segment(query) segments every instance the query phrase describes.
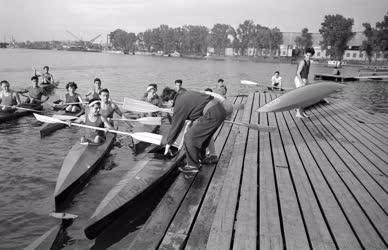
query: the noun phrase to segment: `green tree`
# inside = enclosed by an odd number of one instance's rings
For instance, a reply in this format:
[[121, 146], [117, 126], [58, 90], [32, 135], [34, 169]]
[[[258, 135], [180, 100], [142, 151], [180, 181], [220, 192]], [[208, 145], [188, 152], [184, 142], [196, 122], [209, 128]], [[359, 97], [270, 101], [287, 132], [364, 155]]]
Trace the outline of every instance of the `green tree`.
[[370, 64], [373, 54], [373, 52], [378, 51], [377, 36], [377, 30], [373, 28], [372, 27], [369, 23], [363, 23], [364, 28], [363, 34], [366, 36], [367, 40], [363, 41], [361, 46], [360, 49], [361, 51], [365, 51], [367, 57]]
[[256, 33], [256, 28], [253, 21], [251, 20], [247, 20], [240, 24], [239, 23], [239, 27], [237, 29], [237, 36], [239, 40], [240, 49], [243, 56], [244, 54], [245, 56], [248, 47], [252, 46], [253, 47], [256, 42], [255, 43]]
[[233, 30], [234, 30], [232, 26], [225, 24], [215, 24], [211, 30], [210, 37], [210, 46], [214, 47], [216, 55], [223, 55], [225, 51], [225, 48], [229, 46], [231, 43], [228, 37], [228, 36], [233, 34]]
[[304, 50], [307, 48], [312, 47], [313, 42], [312, 39], [312, 34], [308, 32], [308, 28], [303, 28], [301, 34], [301, 36], [298, 36], [295, 40], [296, 47], [300, 49]]
[[116, 30], [112, 32], [109, 34], [112, 44], [115, 48], [123, 50], [126, 53], [130, 51], [133, 52], [135, 51], [136, 35], [133, 33], [128, 33], [125, 31], [120, 29], [116, 29]]
[[347, 47], [347, 44], [353, 36], [352, 28], [354, 21], [352, 18], [345, 18], [341, 15], [337, 14], [338, 15], [326, 15], [324, 21], [321, 25], [321, 29], [319, 31], [323, 37], [323, 41], [321, 43], [322, 47], [327, 50], [328, 55], [336, 59], [341, 60], [343, 56], [344, 52]]
[[283, 36], [280, 30], [276, 27], [270, 30], [270, 44], [269, 50], [270, 48], [270, 53], [272, 54], [277, 51], [278, 51], [280, 46], [283, 42]]
[[184, 33], [183, 46], [185, 54], [186, 53], [200, 55], [205, 55], [206, 53], [209, 42], [208, 41], [209, 31], [207, 27], [203, 26], [184, 25], [186, 26], [183, 27]]
[[379, 46], [380, 51], [388, 51], [388, 11], [384, 18], [382, 22], [377, 22], [376, 25], [377, 35], [376, 41]]

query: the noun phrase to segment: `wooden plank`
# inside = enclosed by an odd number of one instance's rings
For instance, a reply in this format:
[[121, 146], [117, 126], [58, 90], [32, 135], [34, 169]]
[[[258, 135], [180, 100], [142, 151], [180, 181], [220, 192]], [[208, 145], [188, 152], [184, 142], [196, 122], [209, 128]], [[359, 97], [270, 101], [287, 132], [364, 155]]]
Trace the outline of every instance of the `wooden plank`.
[[[385, 123], [386, 121], [385, 117], [382, 113], [376, 114], [370, 114], [363, 110], [359, 109], [354, 109], [354, 108], [351, 104], [344, 102], [343, 102], [336, 104], [341, 106], [346, 107], [352, 111], [353, 112], [349, 112], [349, 114], [358, 120], [365, 121], [366, 123], [370, 122], [381, 123]], [[385, 124], [373, 124], [373, 128], [375, 127], [380, 128], [383, 132], [384, 130], [384, 137], [387, 138], [387, 125]]]
[[370, 127], [360, 123], [352, 117], [348, 115], [343, 115], [343, 113], [347, 113], [349, 112], [345, 109], [335, 104], [329, 104], [331, 105], [326, 105], [324, 106], [324, 110], [331, 116], [335, 116], [337, 117], [337, 114], [341, 114], [338, 117], [342, 121], [347, 124], [345, 127], [349, 127], [356, 131], [360, 134], [368, 141], [378, 147], [378, 148], [386, 153], [388, 153], [388, 138], [386, 138], [380, 134], [378, 133]]
[[[279, 195], [277, 191], [276, 180], [275, 182], [274, 166], [272, 160], [272, 151], [270, 146], [270, 138], [269, 134], [260, 132], [259, 135], [259, 223], [259, 239], [260, 249], [284, 249], [284, 236], [282, 228], [282, 222], [280, 218], [279, 203]], [[264, 113], [260, 113], [260, 124], [268, 124], [268, 114]], [[260, 106], [263, 106], [267, 102], [264, 94], [260, 94]]]
[[[257, 249], [257, 217], [258, 211], [257, 207], [258, 201], [257, 189], [258, 183], [258, 134], [259, 132], [255, 130], [248, 130], [248, 139], [243, 166], [242, 180], [241, 185], [235, 225], [235, 229], [233, 245], [233, 249]], [[255, 94], [253, 100], [253, 104], [252, 108], [254, 109], [259, 106], [260, 94]], [[250, 123], [258, 123], [258, 112], [252, 112]]]
[[[294, 188], [289, 169], [290, 167], [287, 161], [279, 133], [270, 133], [270, 144], [272, 148], [272, 154], [276, 181], [279, 194], [281, 213], [285, 238], [285, 242], [286, 248], [295, 249], [307, 249], [311, 247], [309, 244], [307, 232], [306, 232], [302, 215], [299, 207], [300, 201], [297, 196], [296, 190]], [[268, 115], [269, 125], [274, 126], [278, 126], [274, 113], [269, 113]], [[269, 95], [266, 95], [267, 101], [271, 100]]]
[[[228, 170], [221, 192], [217, 208], [211, 228], [208, 241], [205, 249], [229, 249], [231, 245], [236, 210], [238, 197], [239, 187], [246, 144], [248, 128], [240, 126], [234, 147], [233, 154], [229, 165]], [[247, 122], [249, 121], [253, 95], [249, 94], [247, 102], [249, 106], [245, 106], [242, 122]]]
[[[278, 123], [282, 141], [286, 155], [292, 180], [298, 195], [298, 199], [302, 210], [305, 223], [309, 238], [310, 243], [313, 249], [336, 249], [336, 246], [330, 234], [329, 229], [321, 210], [319, 202], [312, 188], [312, 184], [306, 173], [300, 155], [309, 154], [307, 150], [299, 153], [296, 148], [295, 142], [291, 137], [291, 130], [297, 130], [296, 126], [289, 126], [286, 124], [284, 114], [280, 113], [276, 113], [276, 118]], [[310, 157], [308, 160], [311, 160], [306, 164], [315, 164]], [[300, 137], [298, 141], [302, 141]]]
[[[292, 137], [294, 144], [297, 149], [303, 163], [307, 175], [314, 191], [315, 196], [318, 201], [325, 220], [329, 226], [334, 243], [341, 249], [359, 249], [361, 248], [355, 235], [343, 212], [342, 208], [331, 187], [320, 168], [331, 168], [330, 162], [327, 159], [303, 123], [299, 118], [294, 118], [294, 114], [291, 115], [290, 112], [283, 112], [284, 116]], [[310, 241], [314, 241], [313, 235]]]
[[[233, 126], [233, 127], [226, 144], [223, 150], [214, 174], [205, 196], [199, 212], [192, 229], [190, 233], [186, 244], [185, 249], [205, 249], [210, 231], [213, 219], [216, 212], [217, 207], [223, 182], [226, 175], [234, 147], [233, 146], [235, 142], [239, 128], [238, 126]], [[243, 112], [239, 112], [236, 119], [237, 121], [241, 120]]]
[[[129, 249], [156, 249], [160, 243], [169, 225], [192, 183], [194, 180], [194, 178], [190, 179], [186, 179], [183, 174], [179, 174], [179, 175], [175, 181], [166, 193], [160, 202], [146, 222], [144, 226], [141, 228], [136, 236], [129, 246]], [[219, 136], [217, 136], [216, 143], [223, 138], [224, 141], [226, 136], [229, 132], [231, 126], [230, 124], [224, 124], [220, 130]]]
[[[346, 105], [342, 103], [334, 103], [329, 106], [332, 106], [336, 108], [342, 115], [341, 116], [351, 121], [353, 126], [361, 128], [366, 133], [371, 136], [378, 140], [379, 140], [386, 145], [387, 144], [388, 136], [388, 124], [382, 125], [384, 124], [371, 124], [369, 123], [373, 123], [377, 122], [373, 120], [372, 121], [368, 121], [368, 119], [364, 117], [366, 116], [361, 114], [357, 114], [358, 109], [351, 108]], [[360, 119], [360, 115], [362, 116]]]
[[[360, 185], [345, 165], [343, 161], [344, 157], [349, 158], [349, 154], [342, 151], [340, 145], [332, 148], [332, 144], [337, 145], [337, 144], [325, 127], [320, 123], [318, 119], [311, 119], [312, 122], [305, 123], [308, 127], [317, 142], [331, 164], [334, 168], [321, 167], [322, 171], [326, 172], [325, 175], [335, 191], [336, 195], [349, 218], [357, 235], [360, 240], [360, 243], [365, 247], [370, 247], [381, 248], [386, 246], [374, 228], [364, 210], [369, 204], [364, 204], [369, 202], [376, 203], [371, 198], [362, 185]], [[363, 206], [360, 206], [360, 201]]]
[[331, 128], [333, 128], [333, 135], [337, 135], [336, 139], [352, 156], [359, 164], [359, 166], [367, 172], [376, 182], [380, 183], [381, 187], [387, 192], [388, 188], [388, 175], [387, 162], [384, 162], [382, 159], [388, 158], [388, 153], [386, 153], [374, 150], [374, 145], [369, 143], [360, 132], [355, 130], [342, 120], [340, 116], [335, 116], [334, 119], [326, 108], [327, 107], [317, 106], [317, 115], [321, 121], [327, 120], [328, 123], [332, 125]]
[[[209, 185], [209, 181], [212, 177], [215, 169], [215, 164], [213, 165], [205, 165], [196, 177], [193, 183], [179, 208], [166, 233], [158, 249], [178, 249], [183, 248], [187, 240], [190, 230], [199, 211], [199, 207], [202, 202], [205, 193]], [[217, 154], [220, 156], [221, 150], [224, 147], [225, 141], [222, 142], [215, 146], [218, 150]], [[232, 140], [225, 136], [226, 140]], [[245, 106], [250, 106], [248, 102]]]

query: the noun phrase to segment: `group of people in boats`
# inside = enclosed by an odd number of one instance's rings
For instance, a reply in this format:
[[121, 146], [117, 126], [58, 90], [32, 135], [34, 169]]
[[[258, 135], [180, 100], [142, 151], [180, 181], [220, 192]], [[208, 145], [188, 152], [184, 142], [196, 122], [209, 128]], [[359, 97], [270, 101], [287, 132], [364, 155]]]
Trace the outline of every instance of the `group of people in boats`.
[[[243, 105], [235, 106], [226, 99], [227, 88], [223, 79], [219, 79], [214, 89], [207, 89], [203, 92], [188, 90], [182, 87], [183, 80], [177, 79], [174, 88], [166, 87], [160, 97], [157, 93], [157, 84], [149, 84], [142, 99], [157, 106], [170, 107], [173, 109], [173, 115], [171, 119], [171, 126], [166, 141], [164, 154], [171, 154], [171, 146], [177, 138], [179, 134], [184, 127], [186, 120], [190, 121], [190, 128], [185, 132], [183, 146], [185, 150], [187, 164], [179, 169], [186, 174], [197, 173], [202, 165], [215, 163], [218, 160], [215, 152], [213, 135], [226, 118], [231, 115], [234, 109], [243, 108]], [[116, 112], [119, 116], [123, 116], [123, 114], [116, 104], [109, 98], [109, 89], [101, 89], [101, 80], [97, 77], [94, 81], [94, 88], [85, 95], [89, 99], [84, 117], [80, 118], [85, 124], [97, 127], [105, 127], [107, 132], [114, 127], [110, 120]], [[297, 88], [308, 84], [308, 77], [310, 66], [310, 58], [314, 53], [314, 49], [310, 48], [305, 50], [304, 58], [298, 65], [295, 80], [295, 84]], [[81, 110], [83, 101], [80, 95], [76, 93], [77, 84], [73, 82], [69, 82], [66, 86], [67, 91], [63, 105], [69, 104], [64, 108], [70, 112], [76, 112]], [[29, 102], [36, 102], [40, 104], [48, 100], [48, 96], [38, 84], [38, 76], [34, 75], [31, 79], [33, 83], [28, 91], [29, 95]], [[20, 100], [17, 94], [9, 90], [9, 84], [6, 80], [1, 82], [2, 92], [0, 96], [2, 104], [8, 107], [19, 104]], [[103, 143], [105, 134], [103, 132], [90, 130], [88, 134], [81, 138], [82, 142], [91, 141], [95, 143]], [[281, 79], [280, 74], [277, 70], [272, 78], [272, 86], [281, 89]], [[303, 109], [297, 109], [296, 116], [300, 118], [307, 117]], [[48, 76], [48, 66], [44, 80], [47, 81], [53, 81], [53, 75]], [[160, 114], [152, 113], [153, 117]], [[47, 96], [42, 100], [42, 96]]]

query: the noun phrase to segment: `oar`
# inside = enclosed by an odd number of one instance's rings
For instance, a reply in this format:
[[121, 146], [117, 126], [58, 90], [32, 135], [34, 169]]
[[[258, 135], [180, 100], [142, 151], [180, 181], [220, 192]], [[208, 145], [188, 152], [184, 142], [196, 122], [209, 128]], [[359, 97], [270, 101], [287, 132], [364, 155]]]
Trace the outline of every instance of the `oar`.
[[161, 108], [156, 106], [152, 104], [147, 102], [134, 99], [125, 97], [124, 99], [123, 108], [129, 111], [142, 113], [146, 113], [159, 112], [157, 111], [172, 113], [172, 109], [168, 108]]
[[277, 130], [277, 127], [272, 126], [260, 125], [260, 124], [244, 123], [234, 122], [226, 120], [223, 122], [227, 123], [234, 124], [236, 125], [248, 127], [248, 128], [257, 130], [265, 132], [272, 132]]
[[134, 122], [138, 122], [149, 125], [161, 125], [161, 117], [145, 117], [141, 118], [135, 119], [115, 118], [110, 120], [119, 121], [125, 121]]
[[[108, 130], [108, 132], [130, 136], [140, 141], [142, 141], [147, 142], [153, 144], [160, 145], [162, 140], [162, 135], [146, 132], [141, 132], [131, 133], [115, 130]], [[37, 114], [34, 113], [35, 118], [40, 121], [48, 123], [60, 123], [77, 126], [80, 127], [88, 128], [103, 131], [107, 131], [106, 129], [82, 124], [74, 123], [63, 121], [62, 120], [50, 117]]]
[[53, 212], [49, 214], [52, 217], [59, 219], [74, 219], [78, 217], [78, 216], [73, 214], [62, 212], [63, 213]]
[[[247, 80], [241, 80], [240, 83], [246, 85], [261, 86], [261, 87], [274, 88], [271, 90], [277, 90], [279, 89], [275, 89], [277, 88], [269, 85], [263, 84], [262, 84], [255, 82]], [[295, 88], [289, 88], [283, 87], [280, 89], [287, 90], [291, 90]]]
[[14, 106], [16, 107], [6, 105], [0, 104], [0, 106], [2, 106], [10, 108], [15, 108], [17, 109], [29, 111], [41, 113], [45, 111], [43, 111], [33, 109], [25, 108], [17, 106]]

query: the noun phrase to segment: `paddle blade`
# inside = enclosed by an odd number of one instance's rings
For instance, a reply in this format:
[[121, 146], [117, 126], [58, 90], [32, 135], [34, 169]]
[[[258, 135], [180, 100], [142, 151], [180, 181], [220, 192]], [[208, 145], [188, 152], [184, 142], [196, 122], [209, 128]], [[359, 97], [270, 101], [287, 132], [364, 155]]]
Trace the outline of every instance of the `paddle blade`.
[[61, 213], [53, 212], [49, 214], [52, 217], [59, 219], [74, 219], [78, 217], [78, 216], [73, 214], [67, 213]]
[[153, 104], [138, 100], [129, 98], [124, 98], [123, 108], [129, 111], [143, 113], [155, 112], [159, 111], [159, 108]]
[[142, 117], [144, 118], [140, 118], [135, 121], [137, 121], [144, 124], [151, 125], [161, 125], [162, 118], [160, 117]]
[[162, 135], [146, 132], [138, 132], [131, 134], [132, 137], [140, 141], [142, 141], [147, 142], [152, 144], [161, 145], [163, 135], [162, 137]]
[[42, 122], [49, 123], [62, 123], [67, 124], [67, 122], [54, 118], [33, 113], [33, 114], [37, 120]]
[[250, 85], [259, 85], [259, 83], [254, 82], [247, 80], [241, 80], [241, 84]]

